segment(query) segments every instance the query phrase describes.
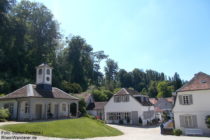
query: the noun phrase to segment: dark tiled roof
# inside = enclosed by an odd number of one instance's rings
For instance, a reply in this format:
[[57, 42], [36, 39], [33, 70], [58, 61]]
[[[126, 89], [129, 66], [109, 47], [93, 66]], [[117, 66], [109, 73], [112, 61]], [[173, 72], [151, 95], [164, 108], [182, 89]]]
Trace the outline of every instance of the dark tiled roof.
[[[137, 96], [138, 97], [133, 97], [144, 106], [152, 106], [153, 104], [148, 100], [143, 100], [142, 102], [141, 97]], [[145, 98], [147, 98], [146, 96]]]
[[95, 110], [100, 109], [104, 109], [104, 105], [105, 106], [107, 102], [95, 102], [95, 107], [94, 108]]
[[40, 90], [42, 89], [37, 88], [37, 86], [32, 84], [27, 84], [29, 85], [26, 85], [7, 95], [0, 98], [0, 99], [4, 99], [21, 98], [30, 97], [47, 98], [52, 98], [67, 99], [78, 100], [78, 98], [74, 97], [59, 89], [54, 87], [53, 86], [52, 91]]
[[179, 89], [178, 88], [177, 92], [187, 91], [198, 90], [203, 90], [210, 89], [210, 76], [202, 72], [198, 72], [200, 73], [195, 74], [195, 76], [187, 83]]
[[[114, 93], [115, 96], [126, 95], [130, 95], [134, 97], [138, 102], [144, 106], [152, 106], [151, 101], [150, 103], [149, 99], [147, 100], [141, 101], [141, 97], [148, 98], [147, 96], [141, 95], [138, 91], [130, 89], [124, 88], [122, 88], [122, 89], [115, 94]], [[139, 96], [136, 96], [137, 95]]]

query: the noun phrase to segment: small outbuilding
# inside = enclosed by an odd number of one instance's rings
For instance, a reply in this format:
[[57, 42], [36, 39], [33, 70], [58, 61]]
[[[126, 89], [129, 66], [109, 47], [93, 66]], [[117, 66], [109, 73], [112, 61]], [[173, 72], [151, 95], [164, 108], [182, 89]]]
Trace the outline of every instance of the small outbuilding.
[[19, 120], [23, 121], [36, 120], [51, 119], [55, 119], [71, 117], [77, 117], [78, 113], [78, 98], [74, 97], [60, 89], [55, 87], [52, 87], [52, 69], [54, 69], [46, 64], [42, 64], [37, 67], [36, 68], [36, 84], [28, 84], [6, 95], [7, 96], [0, 97], [0, 108], [7, 108], [10, 112], [11, 116], [10, 118], [14, 120]]

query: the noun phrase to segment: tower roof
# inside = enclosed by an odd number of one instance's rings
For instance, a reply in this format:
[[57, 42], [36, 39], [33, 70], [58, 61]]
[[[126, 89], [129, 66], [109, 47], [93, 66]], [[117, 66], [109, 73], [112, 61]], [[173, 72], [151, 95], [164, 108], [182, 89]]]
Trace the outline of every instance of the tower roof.
[[39, 65], [35, 68], [45, 67], [49, 67], [47, 68], [54, 69], [48, 65], [49, 64], [43, 63]]

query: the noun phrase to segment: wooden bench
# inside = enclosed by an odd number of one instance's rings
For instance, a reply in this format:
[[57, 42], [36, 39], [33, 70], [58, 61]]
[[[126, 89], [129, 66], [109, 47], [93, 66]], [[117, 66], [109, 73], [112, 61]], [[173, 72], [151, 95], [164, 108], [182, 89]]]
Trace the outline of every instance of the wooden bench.
[[203, 133], [202, 129], [185, 129], [185, 134], [188, 135], [197, 135], [195, 136], [199, 135], [199, 136], [203, 135]]

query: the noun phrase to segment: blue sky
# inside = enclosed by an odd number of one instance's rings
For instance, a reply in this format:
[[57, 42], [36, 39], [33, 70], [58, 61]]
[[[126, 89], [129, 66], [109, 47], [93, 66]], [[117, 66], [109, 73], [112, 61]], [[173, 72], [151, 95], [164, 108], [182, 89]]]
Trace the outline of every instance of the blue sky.
[[52, 12], [60, 24], [61, 32], [66, 36], [71, 35], [79, 35], [86, 39], [87, 43], [91, 45], [94, 49], [94, 51], [102, 50], [118, 63], [119, 68], [123, 68], [129, 71], [133, 70], [135, 68], [139, 68], [144, 70], [151, 69], [164, 73], [169, 76], [173, 76], [174, 72], [178, 72], [182, 79], [186, 80], [190, 80], [194, 74], [201, 71], [210, 74], [210, 7], [210, 0], [31, 0], [33, 1], [40, 2], [47, 6]]

